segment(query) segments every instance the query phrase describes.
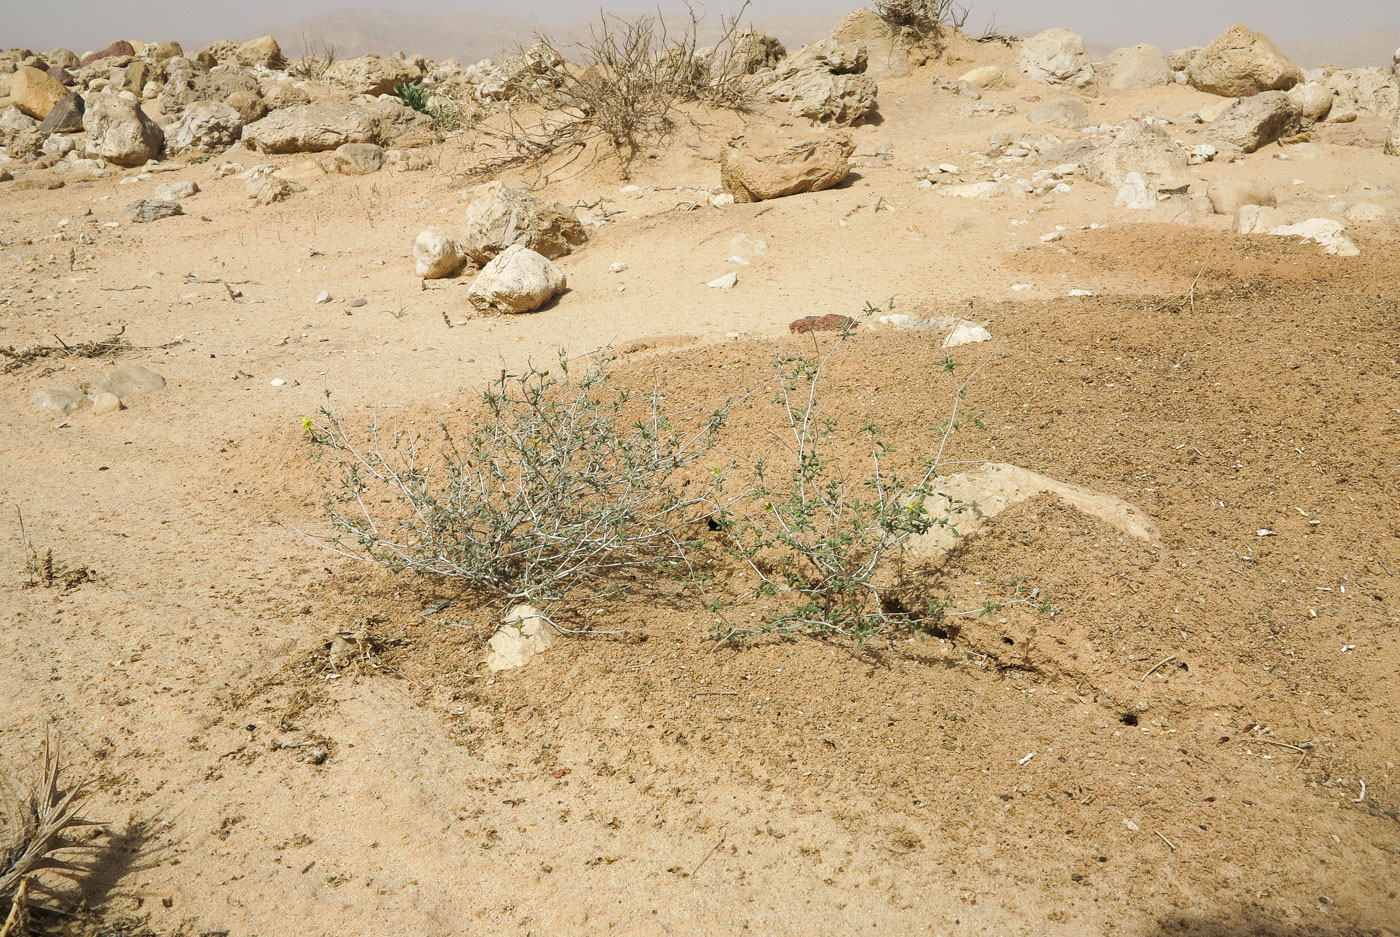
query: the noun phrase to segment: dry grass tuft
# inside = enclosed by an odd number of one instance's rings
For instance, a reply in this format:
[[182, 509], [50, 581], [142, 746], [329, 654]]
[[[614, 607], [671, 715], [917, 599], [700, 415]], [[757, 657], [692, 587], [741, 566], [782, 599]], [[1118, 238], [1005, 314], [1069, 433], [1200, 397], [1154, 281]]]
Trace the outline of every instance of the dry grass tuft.
[[56, 747], [46, 743], [40, 775], [27, 786], [16, 785], [10, 778], [0, 774], [0, 918], [0, 937], [16, 937], [25, 933], [30, 891], [49, 891], [35, 876], [46, 871], [71, 876], [87, 871], [84, 867], [59, 857], [59, 853], [87, 847], [71, 836], [74, 829], [94, 824], [78, 815], [87, 794], [87, 785], [81, 782], [64, 791], [60, 783], [61, 767], [59, 754]]

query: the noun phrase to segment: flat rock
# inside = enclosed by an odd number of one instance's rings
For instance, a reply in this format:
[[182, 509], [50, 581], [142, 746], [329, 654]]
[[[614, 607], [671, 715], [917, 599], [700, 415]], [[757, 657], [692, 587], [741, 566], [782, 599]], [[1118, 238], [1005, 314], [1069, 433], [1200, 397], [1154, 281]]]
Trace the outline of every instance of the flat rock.
[[829, 189], [845, 180], [849, 172], [849, 158], [855, 148], [848, 137], [840, 136], [785, 147], [775, 143], [767, 145], [753, 144], [730, 145], [721, 153], [720, 174], [724, 192], [733, 196], [736, 202], [752, 202]]
[[29, 404], [34, 409], [52, 412], [67, 416], [79, 409], [90, 405], [90, 401], [80, 388], [72, 386], [59, 386], [40, 389], [30, 397]]
[[91, 381], [83, 385], [84, 390], [92, 397], [104, 393], [111, 393], [123, 400], [142, 394], [162, 389], [166, 386], [166, 380], [159, 373], [138, 364], [126, 363], [103, 372]]
[[270, 154], [329, 151], [347, 143], [372, 143], [384, 145], [419, 122], [421, 116], [394, 101], [377, 101], [371, 104], [326, 101], [276, 110], [243, 129], [243, 140], [251, 149]]
[[124, 213], [128, 220], [137, 223], [147, 223], [178, 215], [183, 214], [182, 208], [178, 202], [157, 198], [133, 201], [124, 208]]
[[1065, 482], [1011, 464], [989, 463], [972, 472], [940, 477], [937, 486], [939, 493], [925, 500], [924, 505], [932, 517], [950, 516], [957, 533], [947, 527], [935, 526], [926, 533], [910, 536], [903, 548], [908, 557], [938, 563], [963, 540], [978, 533], [989, 521], [1010, 507], [1042, 494], [1054, 496], [1080, 512], [1104, 522], [1126, 536], [1153, 545], [1162, 542], [1157, 526], [1140, 508], [1122, 499]]
[[854, 325], [854, 320], [847, 316], [839, 314], [827, 314], [820, 316], [815, 315], [803, 317], [793, 321], [789, 325], [789, 329], [792, 334], [804, 334], [814, 332], [837, 332], [846, 330]]

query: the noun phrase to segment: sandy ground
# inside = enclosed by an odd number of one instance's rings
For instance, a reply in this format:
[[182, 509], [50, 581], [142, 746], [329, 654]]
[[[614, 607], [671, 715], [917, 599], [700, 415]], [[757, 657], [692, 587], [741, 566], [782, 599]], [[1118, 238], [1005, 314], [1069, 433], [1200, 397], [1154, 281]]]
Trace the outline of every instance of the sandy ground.
[[[1066, 196], [969, 202], [915, 187], [915, 169], [985, 149], [987, 133], [1028, 128], [1024, 118], [966, 119], [930, 79], [1010, 55], [992, 47], [881, 85], [881, 123], [855, 130], [861, 166], [841, 189], [717, 210], [698, 189], [719, 182], [715, 157], [733, 122], [688, 129], [624, 180], [609, 163], [568, 166], [540, 190], [606, 222], [563, 266], [571, 289], [546, 310], [520, 317], [476, 316], [463, 298], [470, 278], [422, 283], [412, 274], [413, 235], [461, 218], [470, 154], [449, 143], [430, 172], [330, 178], [281, 156], [311, 189], [275, 206], [255, 207], [209, 163], [40, 191], [0, 191], [0, 345], [75, 344], [123, 331], [136, 350], [120, 356], [163, 373], [170, 385], [109, 416], [38, 414], [26, 405], [35, 389], [92, 377], [108, 362], [49, 356], [2, 375], [6, 572], [0, 591], [0, 753], [24, 766], [49, 734], [60, 738], [74, 775], [94, 777], [100, 863], [81, 894], [112, 931], [233, 935], [342, 934], [1400, 934], [1400, 869], [1396, 462], [1400, 412], [1396, 163], [1374, 146], [1379, 120], [1326, 130], [1317, 144], [1196, 167], [1193, 192], [1215, 176], [1255, 176], [1276, 187], [1292, 215], [1325, 215], [1362, 180], [1387, 219], [1349, 228], [1362, 256], [1342, 259], [1289, 240], [1230, 236], [1228, 219], [1114, 209], [1112, 191], [1080, 181]], [[520, 672], [487, 676], [477, 630], [427, 625], [421, 610], [446, 596], [455, 622], [480, 613], [446, 584], [400, 578], [323, 552], [296, 531], [319, 521], [316, 469], [307, 462], [301, 421], [331, 398], [349, 420], [428, 424], [460, 414], [495, 371], [607, 345], [624, 349], [621, 377], [700, 405], [761, 382], [799, 316], [858, 312], [866, 302], [909, 315], [969, 315], [988, 322], [996, 342], [964, 349], [970, 362], [991, 358], [970, 392], [986, 427], [956, 436], [957, 458], [1007, 461], [1136, 502], [1162, 528], [1161, 546], [1141, 545], [1049, 498], [1017, 506], [956, 552], [929, 587], [974, 604], [1014, 577], [1043, 586], [1059, 611], [1052, 617], [1013, 608], [923, 643], [896, 635], [858, 648], [803, 639], [715, 649], [712, 615], [696, 597], [651, 589], [595, 610], [620, 635], [573, 639]], [[918, 453], [949, 404], [934, 332], [860, 332], [839, 356], [828, 386], [850, 417], [878, 416], [904, 450]], [[1210, 98], [1178, 87], [1087, 102], [1106, 121], [1192, 112]], [[175, 178], [200, 182], [182, 217], [131, 226], [121, 207]], [[17, 516], [34, 547], [97, 577], [73, 588], [26, 588]], [[365, 633], [372, 652], [332, 668], [323, 649], [335, 632]], [[762, 449], [761, 412], [738, 420], [734, 446]], [[736, 254], [751, 261], [730, 293], [706, 288]], [[986, 96], [1013, 103], [1058, 93], [1023, 83]]]

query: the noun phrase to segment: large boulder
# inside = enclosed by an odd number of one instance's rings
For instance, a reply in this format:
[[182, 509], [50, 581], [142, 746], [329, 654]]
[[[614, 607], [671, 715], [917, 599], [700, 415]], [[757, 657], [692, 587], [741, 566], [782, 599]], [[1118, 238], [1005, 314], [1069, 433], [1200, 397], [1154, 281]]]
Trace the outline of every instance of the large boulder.
[[12, 105], [28, 116], [41, 121], [45, 119], [56, 104], [69, 94], [68, 89], [59, 81], [51, 77], [44, 71], [28, 66], [20, 66], [10, 77], [9, 93]]
[[325, 73], [326, 80], [336, 83], [353, 94], [365, 94], [373, 96], [392, 93], [400, 86], [413, 83], [422, 77], [422, 69], [408, 61], [397, 58], [382, 58], [377, 55], [371, 54], [357, 58], [339, 61], [331, 65]]
[[549, 259], [526, 247], [517, 244], [509, 247], [486, 265], [469, 288], [468, 299], [478, 310], [511, 313], [522, 313], [538, 309], [564, 289], [567, 283], [564, 273]]
[[907, 75], [911, 69], [911, 47], [899, 30], [887, 23], [874, 9], [863, 7], [844, 15], [827, 37], [827, 43], [839, 48], [864, 49], [868, 61], [864, 74], [878, 82]]
[[587, 241], [587, 234], [573, 211], [560, 204], [540, 201], [521, 190], [512, 188], [496, 181], [477, 187], [476, 196], [467, 208], [463, 234], [460, 242], [468, 255], [476, 264], [485, 264], [514, 245], [523, 246], [549, 259], [562, 257]]
[[1237, 147], [1245, 153], [1250, 153], [1282, 137], [1296, 132], [1300, 125], [1302, 113], [1298, 104], [1283, 91], [1270, 91], [1242, 98], [1206, 127], [1206, 138], [1212, 143]]
[[39, 133], [46, 137], [50, 134], [77, 132], [83, 130], [83, 115], [85, 111], [85, 101], [81, 94], [73, 93], [66, 96], [54, 106], [38, 127]]
[[1114, 189], [1120, 188], [1130, 173], [1137, 172], [1152, 188], [1174, 188], [1188, 182], [1188, 153], [1159, 125], [1130, 120], [1125, 123], [1122, 130], [1112, 142], [1088, 154], [1082, 161], [1084, 176]]
[[1018, 59], [1020, 69], [1034, 82], [1051, 85], [1062, 85], [1091, 94], [1097, 91], [1096, 75], [1086, 52], [1082, 37], [1063, 28], [1050, 28], [1027, 39], [1021, 44]]
[[237, 47], [234, 57], [240, 65], [248, 67], [261, 66], [270, 69], [284, 68], [287, 63], [275, 38], [269, 35], [248, 41]]
[[83, 127], [87, 134], [87, 154], [120, 166], [133, 167], [142, 165], [159, 154], [164, 141], [164, 135], [160, 127], [144, 113], [139, 105], [114, 95], [97, 94], [90, 97], [83, 119]]
[[1103, 64], [1103, 72], [1107, 78], [1109, 88], [1116, 90], [1142, 90], [1171, 84], [1173, 80], [1172, 70], [1162, 50], [1155, 45], [1140, 44], [1112, 51]]
[[849, 173], [849, 159], [854, 147], [849, 138], [841, 137], [760, 151], [750, 146], [729, 146], [722, 152], [720, 170], [724, 191], [733, 196], [736, 202], [753, 202], [828, 189], [841, 183]]
[[269, 154], [328, 151], [347, 143], [375, 143], [384, 145], [417, 124], [421, 116], [394, 101], [381, 101], [360, 105], [327, 101], [275, 110], [262, 119], [244, 127], [243, 140], [252, 149]]
[[792, 116], [839, 125], [856, 125], [876, 110], [878, 86], [874, 80], [862, 74], [840, 74], [814, 69], [792, 73], [770, 86], [767, 92], [774, 100], [789, 103]]
[[166, 148], [173, 154], [193, 151], [206, 152], [221, 150], [233, 145], [240, 137], [245, 124], [238, 112], [227, 104], [214, 101], [196, 102], [185, 109], [180, 118], [166, 128]]
[[1198, 53], [1191, 61], [1187, 70], [1189, 83], [1198, 90], [1229, 97], [1255, 92], [1289, 89], [1303, 80], [1302, 70], [1286, 57], [1269, 39], [1237, 22]]

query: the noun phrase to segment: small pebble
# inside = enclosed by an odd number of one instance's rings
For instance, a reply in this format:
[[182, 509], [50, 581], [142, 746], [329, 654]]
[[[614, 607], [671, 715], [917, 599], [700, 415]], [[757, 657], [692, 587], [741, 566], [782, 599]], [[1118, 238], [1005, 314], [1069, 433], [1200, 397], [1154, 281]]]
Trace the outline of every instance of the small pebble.
[[329, 303], [332, 298], [330, 292], [327, 290], [322, 290], [315, 298], [315, 304], [322, 304]]
[[270, 385], [276, 387], [284, 386], [286, 383], [285, 379], [279, 378], [275, 378], [270, 381]]

